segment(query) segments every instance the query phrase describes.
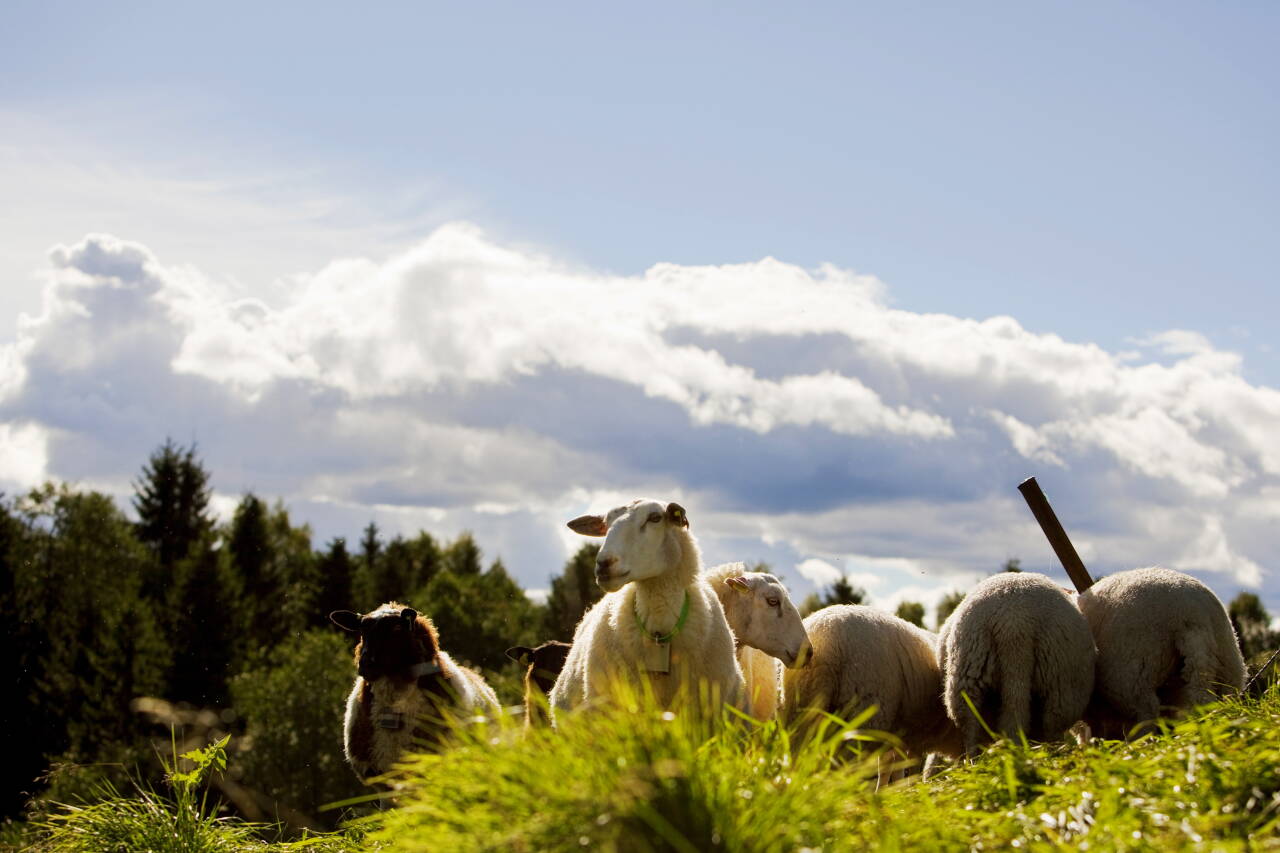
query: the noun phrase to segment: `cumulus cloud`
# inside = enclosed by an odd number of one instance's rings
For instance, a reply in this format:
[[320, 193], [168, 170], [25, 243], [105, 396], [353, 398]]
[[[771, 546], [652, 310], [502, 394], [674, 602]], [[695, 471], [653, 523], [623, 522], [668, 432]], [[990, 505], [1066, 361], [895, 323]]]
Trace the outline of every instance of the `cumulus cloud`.
[[877, 279], [830, 267], [807, 270], [772, 259], [722, 266], [656, 265], [642, 275], [621, 277], [575, 268], [546, 255], [496, 244], [471, 225], [450, 225], [388, 260], [349, 258], [275, 288], [275, 299], [228, 291], [206, 272], [164, 264], [144, 245], [101, 234], [52, 250], [42, 314], [20, 322], [15, 341], [0, 350], [0, 443], [3, 479], [27, 483], [45, 476], [127, 485], [147, 453], [167, 435], [198, 442], [224, 503], [246, 488], [284, 499], [323, 533], [374, 517], [391, 529], [473, 530], [527, 583], [540, 588], [582, 539], [562, 528], [565, 519], [648, 493], [687, 504], [709, 561], [760, 558], [794, 570], [812, 588], [847, 575], [886, 607], [908, 597], [929, 602], [1020, 555], [1027, 569], [1051, 569], [1055, 562], [1012, 486], [1039, 469], [1082, 553], [1100, 572], [1158, 561], [1255, 587], [1265, 583], [1280, 489], [1280, 449], [1271, 438], [1280, 413], [1280, 392], [1244, 381], [1239, 357], [1184, 329], [1155, 334], [1124, 354], [1025, 330], [1013, 318], [970, 319], [892, 309]]

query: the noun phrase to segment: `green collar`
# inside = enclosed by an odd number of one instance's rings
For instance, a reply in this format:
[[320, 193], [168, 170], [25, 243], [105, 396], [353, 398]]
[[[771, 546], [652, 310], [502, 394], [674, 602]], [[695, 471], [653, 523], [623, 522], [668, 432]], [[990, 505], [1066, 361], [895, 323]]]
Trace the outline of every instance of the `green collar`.
[[690, 599], [688, 591], [686, 590], [680, 614], [675, 625], [667, 635], [663, 636], [649, 631], [643, 619], [633, 605], [633, 611], [641, 631], [649, 638], [659, 644], [669, 644], [683, 627], [688, 615]]

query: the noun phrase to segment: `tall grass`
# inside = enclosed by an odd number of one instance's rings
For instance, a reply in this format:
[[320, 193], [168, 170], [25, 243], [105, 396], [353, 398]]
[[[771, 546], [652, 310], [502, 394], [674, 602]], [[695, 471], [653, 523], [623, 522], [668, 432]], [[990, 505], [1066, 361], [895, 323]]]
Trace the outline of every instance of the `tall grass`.
[[1229, 700], [1200, 710], [1182, 721], [1160, 723], [1152, 733], [1131, 742], [1095, 741], [1091, 745], [1000, 743], [973, 764], [953, 766], [932, 782], [913, 780], [875, 792], [875, 758], [884, 744], [851, 726], [828, 725], [801, 744], [775, 722], [761, 724], [726, 711], [722, 720], [675, 715], [641, 704], [580, 716], [560, 731], [463, 733], [457, 749], [413, 758], [396, 777], [398, 807], [382, 815], [383, 827], [371, 836], [400, 851], [481, 850], [729, 851], [897, 849], [1242, 849], [1253, 844], [1280, 848], [1280, 699], [1274, 690], [1260, 700]]
[[[1280, 849], [1280, 693], [1273, 689], [1260, 698], [1224, 700], [1173, 722], [1163, 722], [1132, 742], [1096, 741], [1088, 745], [998, 743], [972, 764], [953, 765], [929, 783], [915, 779], [875, 791], [876, 761], [889, 741], [850, 724], [824, 721], [802, 741], [777, 722], [758, 723], [731, 711], [674, 715], [639, 700], [569, 718], [558, 732], [506, 724], [459, 726], [449, 750], [410, 757], [387, 781], [395, 805], [343, 835], [317, 837], [287, 844], [266, 842], [270, 828], [213, 818], [202, 801], [197, 778], [170, 773], [167, 795], [145, 788], [127, 799], [109, 790], [101, 802], [64, 808], [41, 824], [40, 851], [404, 850], [411, 851], [691, 851], [1091, 849], [1095, 850]], [[217, 764], [195, 756], [206, 774]]]
[[210, 774], [225, 770], [228, 736], [206, 747], [176, 756], [166, 764], [165, 792], [139, 781], [132, 796], [124, 796], [111, 782], [103, 782], [90, 800], [79, 804], [53, 804], [50, 810], [34, 821], [29, 834], [34, 836], [32, 850], [50, 853], [228, 853], [270, 850], [307, 850], [337, 853], [356, 849], [354, 838], [336, 835], [316, 835], [286, 844], [268, 842], [268, 838], [279, 835], [280, 826], [250, 823], [215, 816], [205, 784]]

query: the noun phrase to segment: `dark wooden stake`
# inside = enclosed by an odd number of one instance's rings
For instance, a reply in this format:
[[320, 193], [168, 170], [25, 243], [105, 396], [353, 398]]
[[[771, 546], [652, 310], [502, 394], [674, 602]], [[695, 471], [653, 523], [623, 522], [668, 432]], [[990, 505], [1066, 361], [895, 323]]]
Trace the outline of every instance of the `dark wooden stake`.
[[1030, 477], [1019, 485], [1019, 489], [1049, 542], [1078, 592], [1082, 593], [1091, 587], [1094, 582], [1034, 477]]

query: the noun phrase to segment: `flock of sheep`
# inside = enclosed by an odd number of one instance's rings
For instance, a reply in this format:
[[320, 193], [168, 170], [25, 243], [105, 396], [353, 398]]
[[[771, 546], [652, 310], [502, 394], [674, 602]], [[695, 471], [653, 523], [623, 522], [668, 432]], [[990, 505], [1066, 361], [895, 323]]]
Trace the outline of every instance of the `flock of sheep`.
[[[709, 695], [763, 720], [775, 716], [802, 726], [827, 712], [847, 719], [868, 707], [877, 709], [865, 726], [897, 735], [909, 760], [925, 759], [926, 775], [939, 757], [971, 757], [994, 732], [1040, 740], [1056, 740], [1079, 724], [1102, 736], [1119, 737], [1168, 710], [1192, 707], [1244, 685], [1244, 664], [1226, 610], [1210, 589], [1186, 574], [1154, 567], [1112, 574], [1081, 594], [1070, 593], [1038, 573], [1005, 573], [986, 579], [968, 594], [936, 634], [867, 606], [829, 606], [802, 620], [781, 583], [771, 574], [747, 571], [741, 562], [704, 570], [686, 511], [676, 503], [638, 500], [602, 515], [587, 515], [568, 523], [577, 533], [604, 537], [594, 573], [606, 595], [583, 615], [571, 642], [508, 650], [526, 665], [526, 724], [544, 719], [549, 691], [551, 721], [644, 689], [667, 707]], [[336, 624], [361, 636], [356, 651], [358, 675], [347, 705], [344, 729], [346, 756], [361, 779], [384, 774], [415, 739], [429, 741], [443, 734], [427, 721], [438, 717], [442, 702], [462, 713], [499, 714], [498, 698], [478, 673], [458, 665], [442, 649], [431, 621], [399, 603], [388, 603], [365, 615], [342, 610], [330, 615]], [[879, 782], [890, 781], [906, 761], [884, 761]]]

